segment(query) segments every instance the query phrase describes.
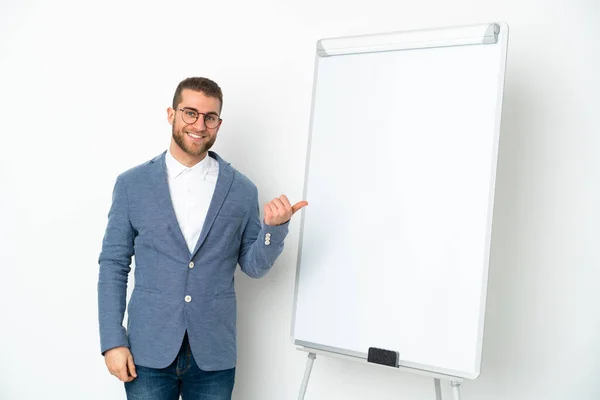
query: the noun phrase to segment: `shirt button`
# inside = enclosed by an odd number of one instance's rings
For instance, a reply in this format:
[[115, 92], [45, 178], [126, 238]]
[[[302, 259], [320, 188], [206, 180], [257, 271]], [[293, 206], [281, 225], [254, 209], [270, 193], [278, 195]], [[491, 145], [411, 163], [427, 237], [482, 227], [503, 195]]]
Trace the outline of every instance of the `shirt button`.
[[191, 303], [191, 297], [192, 296], [189, 295], [185, 296], [185, 301], [189, 303], [190, 301]]
[[189, 263], [189, 268], [194, 268], [194, 262], [193, 261]]
[[269, 246], [267, 245], [270, 245], [270, 240], [266, 239], [268, 240], [265, 240], [265, 243], [264, 241], [265, 245]]

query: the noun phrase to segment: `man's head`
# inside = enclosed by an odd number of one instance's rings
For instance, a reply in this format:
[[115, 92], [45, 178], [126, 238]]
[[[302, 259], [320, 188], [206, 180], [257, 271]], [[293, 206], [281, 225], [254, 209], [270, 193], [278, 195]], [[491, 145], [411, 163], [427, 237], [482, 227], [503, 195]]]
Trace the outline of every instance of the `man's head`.
[[180, 82], [176, 89], [173, 97], [172, 108], [177, 109], [182, 100], [182, 90], [187, 89], [203, 93], [209, 97], [213, 97], [219, 100], [219, 115], [222, 109], [223, 97], [221, 89], [218, 84], [208, 78], [196, 77], [188, 78]]
[[192, 165], [203, 159], [216, 140], [217, 133], [222, 123], [220, 116], [222, 108], [222, 91], [216, 83], [209, 79], [196, 77], [186, 79], [179, 83], [174, 95], [172, 106], [168, 108], [168, 120], [172, 127], [172, 134], [171, 151], [175, 157], [186, 164]]

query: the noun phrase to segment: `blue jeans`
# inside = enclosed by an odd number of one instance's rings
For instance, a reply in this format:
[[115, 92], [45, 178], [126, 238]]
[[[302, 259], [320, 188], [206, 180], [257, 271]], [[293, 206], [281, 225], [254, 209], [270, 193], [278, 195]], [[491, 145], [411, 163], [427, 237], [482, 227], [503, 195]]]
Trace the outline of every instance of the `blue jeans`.
[[190, 350], [189, 341], [186, 332], [179, 354], [171, 365], [163, 369], [156, 369], [136, 365], [137, 378], [130, 382], [125, 383], [125, 388], [128, 400], [178, 400], [181, 394], [182, 400], [231, 400], [232, 391], [234, 386], [235, 368], [218, 371], [203, 371], [197, 365]]

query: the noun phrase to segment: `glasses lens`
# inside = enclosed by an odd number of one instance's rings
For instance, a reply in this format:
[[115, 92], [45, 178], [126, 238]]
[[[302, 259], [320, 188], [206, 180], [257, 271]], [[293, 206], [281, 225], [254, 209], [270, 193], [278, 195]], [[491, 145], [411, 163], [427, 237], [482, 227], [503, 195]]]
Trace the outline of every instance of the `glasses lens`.
[[187, 124], [191, 124], [195, 123], [198, 118], [198, 113], [192, 110], [187, 109], [183, 109], [182, 113], [182, 117], [185, 123]]
[[219, 117], [216, 115], [212, 114], [208, 114], [204, 116], [204, 118], [205, 124], [207, 128], [215, 128], [219, 123]]

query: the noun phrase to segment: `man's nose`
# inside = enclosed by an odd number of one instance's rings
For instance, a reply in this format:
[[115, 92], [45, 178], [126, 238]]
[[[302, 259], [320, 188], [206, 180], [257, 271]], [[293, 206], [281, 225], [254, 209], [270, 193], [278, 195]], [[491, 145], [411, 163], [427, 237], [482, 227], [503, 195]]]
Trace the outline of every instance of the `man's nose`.
[[191, 125], [196, 129], [201, 130], [205, 130], [206, 128], [204, 117], [203, 115], [200, 115], [194, 124]]

